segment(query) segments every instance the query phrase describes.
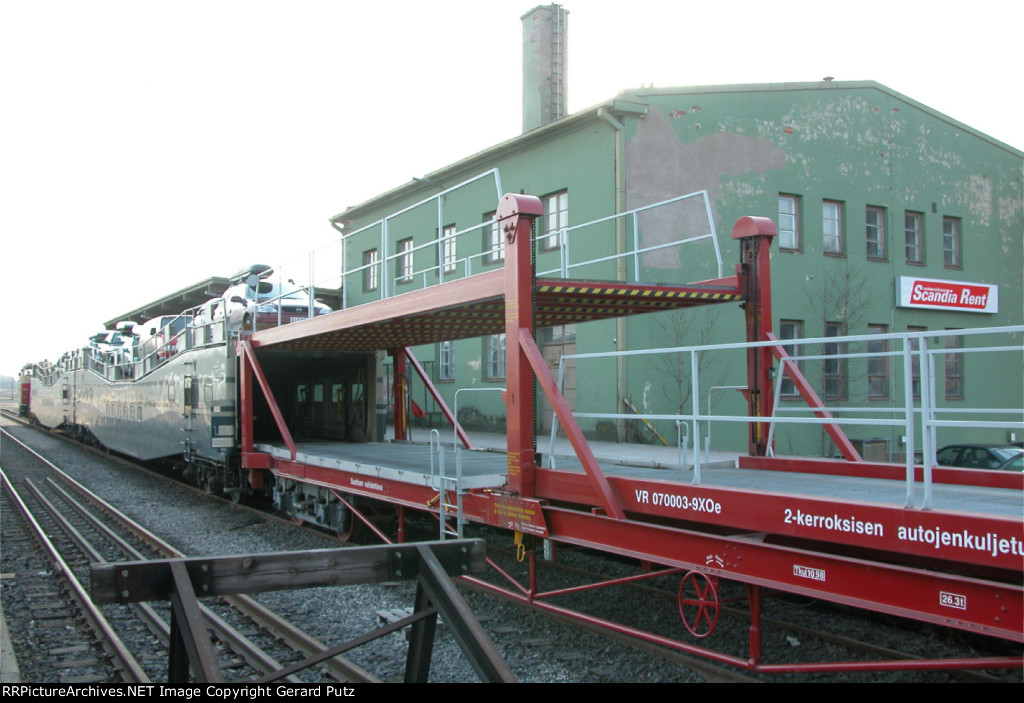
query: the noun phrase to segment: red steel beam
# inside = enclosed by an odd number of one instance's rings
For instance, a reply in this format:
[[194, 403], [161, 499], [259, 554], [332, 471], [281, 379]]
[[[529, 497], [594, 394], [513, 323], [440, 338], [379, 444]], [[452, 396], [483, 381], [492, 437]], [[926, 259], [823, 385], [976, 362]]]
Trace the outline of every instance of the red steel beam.
[[554, 411], [576, 454], [582, 464], [587, 477], [602, 506], [609, 516], [620, 520], [626, 518], [621, 501], [612, 488], [600, 467], [565, 399], [559, 391], [541, 352], [532, 337], [524, 332], [518, 336], [524, 352], [542, 389], [552, 406]]
[[543, 207], [539, 199], [533, 196], [506, 194], [500, 201], [495, 215], [506, 242], [506, 259], [504, 270], [506, 357], [506, 389], [505, 393], [507, 434], [507, 481], [512, 494], [528, 498], [535, 494], [536, 450], [534, 402], [534, 383], [524, 345], [520, 343], [520, 337], [524, 335], [532, 340], [534, 320], [534, 278], [532, 229], [535, 218], [543, 214]]
[[368, 304], [353, 307], [290, 324], [258, 331], [250, 338], [254, 348], [288, 343], [323, 334], [354, 329], [381, 323], [393, 322], [434, 312], [489, 300], [499, 300], [502, 293], [503, 271], [495, 270], [402, 294]]
[[239, 367], [239, 395], [240, 405], [239, 409], [240, 423], [240, 444], [243, 457], [253, 452], [254, 438], [254, 399], [252, 367], [243, 347], [240, 354]]
[[418, 375], [444, 416], [454, 428], [460, 440], [467, 449], [473, 449], [473, 446], [468, 436], [454, 415], [410, 348], [406, 347], [404, 351], [409, 363], [417, 373]]
[[707, 574], [862, 608], [1024, 643], [1024, 589], [1019, 585], [987, 580], [764, 543], [760, 534], [721, 536], [629, 521], [614, 520], [598, 515], [549, 507], [544, 512], [554, 540], [675, 567], [701, 571]]
[[399, 348], [390, 352], [394, 360], [394, 369], [395, 379], [393, 385], [394, 423], [395, 440], [407, 440], [408, 420], [407, 415], [408, 381], [406, 374], [406, 356]]
[[[737, 268], [745, 294], [746, 333], [748, 342], [756, 342], [764, 340], [772, 325], [770, 258], [771, 238], [778, 234], [774, 222], [765, 217], [747, 216], [736, 221], [731, 237], [740, 241], [740, 263]], [[771, 379], [771, 354], [765, 347], [749, 347], [747, 351], [747, 367], [748, 379], [746, 395], [749, 416], [769, 418], [772, 414], [773, 402]], [[748, 453], [754, 456], [763, 456], [767, 454], [768, 428], [767, 422], [751, 422], [749, 426]]]
[[[750, 490], [649, 479], [610, 477], [609, 482], [630, 518], [642, 517], [671, 524], [700, 523], [739, 531], [777, 535], [834, 550], [844, 547], [878, 553], [884, 552], [942, 567], [968, 564], [1018, 574], [1024, 553], [1024, 527], [1018, 517], [957, 512], [908, 510], [898, 505], [887, 505], [813, 496], [797, 496], [761, 490]], [[537, 472], [537, 497], [586, 506], [600, 501], [600, 494], [586, 478], [578, 473], [546, 469]]]
[[533, 608], [590, 624], [670, 649], [700, 656], [721, 663], [732, 665], [745, 670], [767, 673], [806, 673], [810, 672], [863, 671], [966, 670], [1021, 668], [1022, 662], [1020, 657], [998, 657], [932, 660], [902, 660], [855, 662], [772, 664], [763, 664], [753, 651], [748, 658], [725, 654], [715, 650], [676, 640], [543, 601], [544, 593], [525, 594], [521, 588], [514, 590], [496, 585], [475, 577], [462, 576], [461, 579], [490, 592], [497, 593]]
[[268, 403], [272, 415], [293, 460], [295, 459], [297, 452], [296, 446], [267, 380], [259, 363], [249, 339], [239, 342], [239, 346], [243, 351], [244, 355]]

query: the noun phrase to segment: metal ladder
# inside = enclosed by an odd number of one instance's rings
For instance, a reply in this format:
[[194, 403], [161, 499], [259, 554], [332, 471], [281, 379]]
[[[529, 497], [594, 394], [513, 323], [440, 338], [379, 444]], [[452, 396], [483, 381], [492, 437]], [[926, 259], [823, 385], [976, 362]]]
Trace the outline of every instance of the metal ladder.
[[551, 101], [551, 117], [552, 121], [560, 119], [565, 116], [563, 107], [564, 103], [565, 87], [564, 83], [565, 73], [565, 59], [566, 11], [559, 5], [554, 5], [551, 52], [551, 74], [552, 78]]
[[[446, 474], [444, 448], [440, 443], [440, 432], [434, 428], [430, 433], [431, 485], [437, 488], [438, 492], [439, 524], [439, 539], [443, 541], [450, 538], [463, 539], [465, 520], [463, 509], [463, 501], [461, 455], [458, 446], [454, 446], [456, 470], [455, 476], [451, 477]], [[455, 529], [449, 528], [447, 516], [453, 512], [455, 517]], [[448, 485], [454, 486], [455, 501], [450, 503]]]

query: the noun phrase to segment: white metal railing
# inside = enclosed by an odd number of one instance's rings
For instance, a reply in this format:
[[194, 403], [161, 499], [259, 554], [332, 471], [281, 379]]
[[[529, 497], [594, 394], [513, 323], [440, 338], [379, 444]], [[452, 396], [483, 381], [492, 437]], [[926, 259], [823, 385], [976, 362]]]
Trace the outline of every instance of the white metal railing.
[[[493, 178], [496, 196], [493, 203], [497, 203], [503, 194], [499, 170], [495, 168], [470, 178], [353, 231], [342, 235], [341, 242], [343, 309], [348, 307], [348, 280], [351, 275], [365, 276], [370, 268], [376, 269], [375, 282], [379, 300], [393, 296], [397, 281], [420, 276], [426, 286], [428, 273], [436, 271], [439, 283], [443, 283], [447, 274], [456, 273], [452, 271], [446, 272], [444, 264], [445, 219], [444, 212], [445, 200], [450, 195], [484, 179]], [[407, 251], [390, 254], [392, 243], [397, 244], [398, 239], [392, 240], [390, 229], [393, 221], [417, 209], [432, 204], [436, 209], [437, 236], [434, 240], [420, 244]], [[353, 266], [349, 265], [348, 243], [352, 238], [374, 230], [379, 230], [378, 260]], [[392, 263], [407, 255], [414, 262], [416, 250], [436, 249], [438, 265], [417, 271], [412, 268], [398, 276], [390, 277], [388, 273]], [[451, 234], [457, 251], [457, 238], [486, 226], [490, 226], [490, 222], [481, 222]], [[469, 261], [456, 259], [456, 269], [461, 262], [464, 271], [463, 275], [471, 275]], [[401, 239], [412, 238], [403, 234]]]
[[[718, 277], [722, 277], [723, 263], [708, 192], [701, 190], [584, 223], [552, 231], [537, 237], [538, 245], [543, 247], [542, 242], [554, 239], [559, 253], [559, 268], [536, 272], [540, 275], [555, 275], [568, 278], [574, 269], [601, 263], [626, 259], [633, 259], [633, 282], [642, 282], [641, 257], [645, 254], [673, 247], [688, 245], [707, 240], [712, 242], [717, 267]], [[699, 201], [703, 209], [707, 229], [698, 233], [647, 247], [641, 247], [640, 242], [642, 231], [641, 218], [657, 210], [690, 200]], [[623, 219], [632, 227], [632, 250], [601, 257], [572, 261], [572, 233], [581, 235], [587, 228]]]
[[[503, 258], [499, 242], [492, 242], [487, 231], [494, 226], [493, 220], [481, 221], [446, 234], [445, 200], [452, 194], [488, 178], [493, 178], [497, 197], [502, 197], [500, 176], [496, 168], [457, 184], [343, 235], [340, 240], [342, 265], [341, 284], [344, 308], [351, 305], [349, 293], [353, 280], [359, 280], [361, 289], [373, 298], [386, 299], [401, 291], [418, 289], [479, 273], [486, 264], [499, 263]], [[711, 242], [718, 277], [722, 277], [723, 263], [708, 192], [703, 190], [538, 235], [535, 242], [539, 254], [556, 253], [559, 264], [556, 268], [538, 271], [538, 275], [568, 277], [585, 267], [611, 262], [632, 261], [631, 281], [642, 282], [642, 257], [646, 254], [684, 245]], [[612, 223], [618, 227], [620, 222], [625, 223], [633, 244], [618, 253], [592, 258], [574, 258], [574, 253], [592, 250], [588, 243], [593, 241], [595, 227]], [[695, 231], [677, 233], [670, 240], [641, 247], [645, 217], [660, 217], [663, 221], [700, 222]], [[399, 219], [424, 206], [436, 209], [436, 237], [416, 243], [413, 234], [399, 226]], [[349, 248], [354, 237], [367, 238], [374, 238], [376, 259], [353, 261]], [[473, 252], [458, 257], [459, 245], [468, 234], [477, 241], [473, 247], [460, 247]], [[415, 267], [417, 257], [422, 262], [424, 252], [429, 252], [430, 265]], [[397, 250], [398, 243], [410, 240], [409, 248]], [[674, 206], [688, 208], [684, 211], [671, 211]], [[555, 243], [549, 249], [547, 242]]]
[[[954, 407], [943, 407], [938, 404], [936, 387], [945, 374], [936, 362], [937, 357], [952, 354], [976, 355], [1009, 354], [1019, 370], [1024, 344], [1012, 340], [972, 347], [968, 343], [988, 337], [1018, 337], [1024, 333], [1024, 325], [985, 328], [780, 340], [775, 342], [741, 343], [564, 355], [560, 359], [557, 380], [558, 387], [562, 389], [565, 363], [591, 359], [656, 356], [675, 354], [688, 355], [690, 360], [690, 401], [693, 412], [681, 414], [573, 412], [575, 418], [668, 421], [688, 424], [693, 445], [693, 484], [701, 483], [701, 437], [710, 435], [711, 423], [769, 422], [768, 447], [773, 445], [779, 426], [808, 425], [870, 426], [897, 428], [905, 442], [906, 493], [904, 505], [911, 508], [916, 503], [914, 472], [917, 446], [922, 446], [923, 470], [923, 495], [920, 508], [932, 508], [932, 467], [936, 464], [937, 430], [943, 428], [1024, 430], [1024, 399], [1019, 407], [992, 407], [983, 405], [980, 399], [965, 399]], [[701, 411], [701, 370], [697, 359], [704, 353], [744, 352], [753, 347], [785, 346], [789, 350], [813, 345], [834, 345], [841, 350], [854, 343], [881, 342], [896, 348], [876, 353], [848, 352], [803, 355], [790, 352], [792, 360], [799, 364], [828, 359], [843, 362], [853, 359], [877, 358], [902, 360], [902, 374], [898, 379], [888, 363], [887, 384], [901, 393], [894, 392], [885, 400], [867, 400], [868, 405], [832, 407], [791, 407], [780, 403], [784, 368], [780, 365], [775, 375], [773, 414], [770, 418], [741, 415], [712, 414], [709, 389], [707, 411]], [[548, 454], [554, 467], [554, 445], [559, 423], [556, 416], [552, 422]], [[958, 345], [929, 349], [927, 340], [957, 338]], [[813, 417], [813, 412], [828, 410], [832, 418]], [[920, 397], [915, 397], [914, 390], [919, 383]], [[916, 356], [918, 362], [916, 374], [913, 361]]]

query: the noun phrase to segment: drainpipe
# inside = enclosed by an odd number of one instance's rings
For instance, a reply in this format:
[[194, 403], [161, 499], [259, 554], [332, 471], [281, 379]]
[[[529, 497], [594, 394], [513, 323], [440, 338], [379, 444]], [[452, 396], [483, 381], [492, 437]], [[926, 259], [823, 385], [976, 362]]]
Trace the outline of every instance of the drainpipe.
[[[615, 162], [615, 213], [622, 213], [625, 209], [624, 138], [624, 124], [614, 117], [606, 107], [600, 107], [597, 114], [615, 130], [614, 154]], [[626, 224], [622, 218], [617, 218], [615, 227], [616, 231], [616, 262], [615, 281], [625, 281], [627, 277], [625, 255], [626, 245]], [[626, 356], [620, 355], [616, 359], [617, 396], [620, 402], [627, 397], [628, 391], [627, 377], [628, 361]], [[615, 339], [616, 351], [622, 351], [627, 348], [626, 337], [627, 333], [626, 318], [620, 316], [615, 318], [616, 332]], [[618, 442], [624, 442], [627, 438], [626, 420], [618, 419], [616, 427]]]

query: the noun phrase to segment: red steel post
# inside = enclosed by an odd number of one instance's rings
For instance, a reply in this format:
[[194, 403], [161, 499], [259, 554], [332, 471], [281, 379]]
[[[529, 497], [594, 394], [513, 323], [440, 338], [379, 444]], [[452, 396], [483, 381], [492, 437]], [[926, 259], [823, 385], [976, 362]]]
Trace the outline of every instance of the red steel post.
[[507, 469], [509, 490], [522, 497], [533, 497], [535, 493], [535, 445], [534, 380], [529, 361], [520, 341], [521, 334], [532, 335], [534, 330], [534, 278], [532, 229], [534, 220], [544, 212], [538, 197], [507, 193], [499, 202], [496, 217], [506, 242], [505, 282], [506, 352]]
[[407, 418], [406, 414], [408, 390], [408, 379], [406, 373], [406, 357], [403, 349], [397, 349], [389, 352], [394, 360], [394, 378], [393, 391], [394, 413], [394, 431], [396, 440], [407, 440]]
[[[747, 342], [766, 341], [772, 328], [770, 253], [771, 239], [777, 235], [775, 223], [767, 217], [747, 216], [741, 218], [735, 223], [732, 234], [733, 239], [738, 239], [740, 244], [740, 262], [736, 272], [741, 276], [746, 298], [745, 306]], [[772, 355], [768, 347], [750, 347], [747, 353], [748, 383], [748, 416], [769, 418], [772, 414], [773, 400], [771, 375]], [[752, 422], [749, 429], [748, 452], [751, 456], [765, 456], [767, 451], [768, 422]]]
[[252, 452], [254, 443], [253, 431], [254, 405], [253, 399], [254, 393], [254, 382], [252, 368], [244, 349], [239, 345], [240, 349], [236, 353], [239, 364], [239, 390], [240, 406], [239, 410], [240, 438], [241, 449], [243, 456]]
[[750, 614], [749, 649], [749, 659], [752, 666], [760, 665], [763, 655], [763, 640], [761, 624], [761, 590], [759, 585], [753, 584], [746, 584], [748, 595]]

